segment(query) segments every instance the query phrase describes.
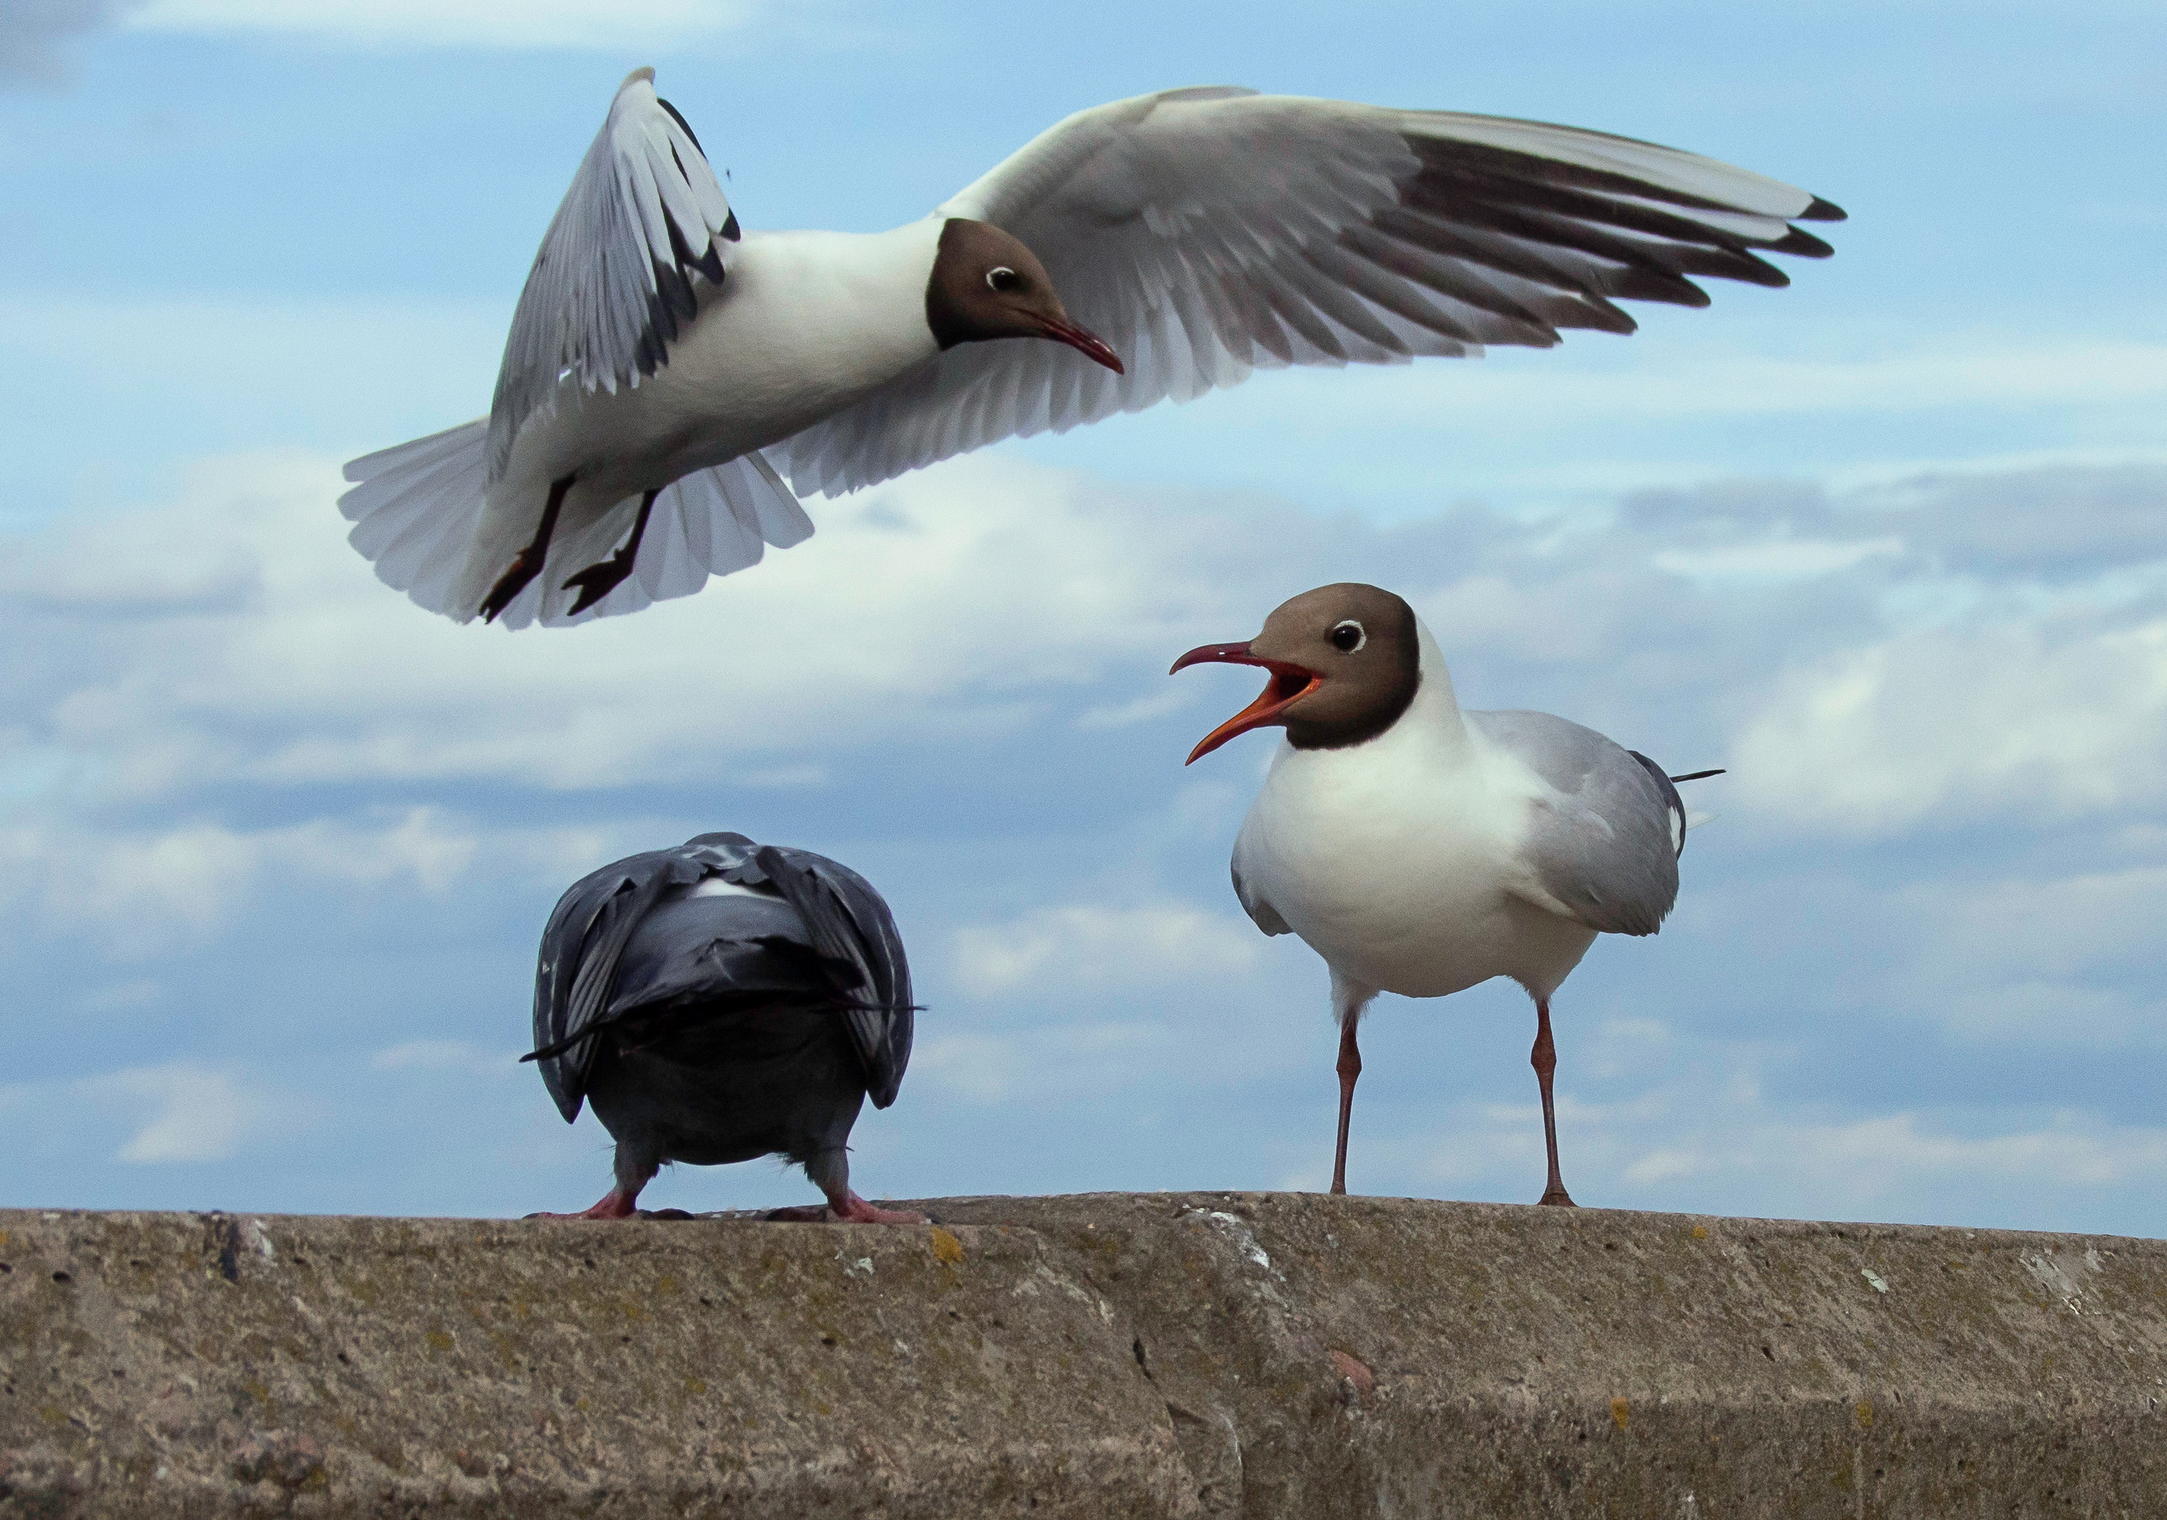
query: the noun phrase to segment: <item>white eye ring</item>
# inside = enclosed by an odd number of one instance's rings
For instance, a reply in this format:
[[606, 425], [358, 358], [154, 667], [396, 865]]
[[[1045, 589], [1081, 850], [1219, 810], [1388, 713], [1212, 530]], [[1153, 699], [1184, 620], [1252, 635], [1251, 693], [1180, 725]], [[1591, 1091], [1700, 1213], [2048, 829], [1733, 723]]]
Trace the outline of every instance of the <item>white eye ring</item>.
[[[1331, 643], [1341, 652], [1350, 654], [1361, 650], [1366, 644], [1366, 631], [1361, 623], [1351, 619], [1342, 621], [1334, 626], [1329, 636]], [[1351, 631], [1353, 637], [1351, 642], [1345, 641], [1344, 636]]]
[[1005, 292], [1016, 288], [1022, 283], [1014, 268], [1006, 266], [997, 266], [989, 270], [985, 278], [989, 288], [999, 292]]

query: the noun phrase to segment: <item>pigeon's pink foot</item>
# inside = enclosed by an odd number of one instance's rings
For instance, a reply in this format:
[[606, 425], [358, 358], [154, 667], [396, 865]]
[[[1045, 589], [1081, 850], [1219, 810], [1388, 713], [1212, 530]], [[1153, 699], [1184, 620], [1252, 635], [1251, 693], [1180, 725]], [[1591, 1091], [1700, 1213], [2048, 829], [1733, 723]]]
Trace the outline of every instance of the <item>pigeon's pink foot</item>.
[[916, 1212], [878, 1208], [853, 1193], [847, 1193], [841, 1205], [817, 1206], [793, 1206], [770, 1211], [763, 1217], [770, 1222], [833, 1222], [923, 1225], [931, 1222], [928, 1216]]
[[637, 1195], [614, 1189], [586, 1210], [576, 1213], [537, 1212], [526, 1215], [526, 1219], [578, 1220], [619, 1220], [635, 1217], [638, 1212], [636, 1205]]
[[850, 1192], [841, 1208], [831, 1207], [829, 1213], [836, 1222], [921, 1225], [932, 1223], [928, 1216], [912, 1211], [881, 1209]]

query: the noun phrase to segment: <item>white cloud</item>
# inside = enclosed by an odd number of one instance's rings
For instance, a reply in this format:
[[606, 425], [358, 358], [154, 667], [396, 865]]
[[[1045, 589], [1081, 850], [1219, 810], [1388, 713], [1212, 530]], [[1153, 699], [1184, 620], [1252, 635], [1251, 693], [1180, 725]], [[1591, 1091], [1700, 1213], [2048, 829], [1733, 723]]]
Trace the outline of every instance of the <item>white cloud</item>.
[[2133, 406], [2167, 401], [2167, 344], [2122, 339], [2067, 339], [2049, 343], [2013, 334], [1994, 341], [1943, 341], [1930, 348], [1892, 351], [1860, 343], [1860, 353], [1830, 358], [1768, 358], [1730, 343], [1683, 362], [1674, 341], [1665, 352], [1638, 345], [1595, 353], [1577, 367], [1488, 363], [1302, 372], [1252, 394], [1242, 405], [1260, 419], [1276, 416], [1308, 430], [1343, 419], [1365, 430], [1405, 427], [1427, 430], [1447, 411], [1462, 425], [1492, 426], [1512, 432], [1549, 431], [1578, 422], [1664, 423], [1693, 418], [1910, 412], [1940, 408]]
[[499, 1078], [518, 1072], [517, 1051], [486, 1048], [472, 1041], [452, 1039], [419, 1039], [400, 1043], [375, 1051], [368, 1060], [371, 1068], [379, 1071], [445, 1073], [471, 1077]]
[[81, 1099], [121, 1114], [135, 1129], [115, 1154], [115, 1160], [133, 1164], [200, 1163], [230, 1159], [246, 1137], [267, 1115], [270, 1105], [231, 1072], [184, 1060], [163, 1065], [133, 1067], [78, 1081], [72, 1087]]
[[[1561, 1052], [1558, 1116], [1565, 1178], [1583, 1201], [1716, 1212], [1788, 1213], [1816, 1217], [1931, 1217], [1980, 1221], [1988, 1200], [2071, 1195], [2167, 1182], [2167, 1126], [2123, 1123], [2076, 1107], [2046, 1112], [2027, 1106], [1932, 1113], [1906, 1108], [1860, 1115], [1828, 1102], [1773, 1095], [1769, 1078], [1796, 1057], [1793, 1049], [1692, 1037], [1648, 1019], [1611, 1021]], [[1451, 1106], [1415, 1140], [1369, 1146], [1368, 1165], [1404, 1160], [1446, 1186], [1539, 1190], [1543, 1161], [1540, 1113], [1530, 1082], [1527, 1102], [1464, 1102]]]
[[943, 1096], [984, 1106], [1023, 1099], [1041, 1103], [1053, 1097], [1109, 1096], [1136, 1085], [1140, 1076], [1160, 1070], [1181, 1036], [1164, 1024], [1139, 1022], [1060, 1022], [1003, 1033], [972, 1032], [936, 1035], [919, 1041], [913, 1050], [910, 1076], [916, 1092], [930, 1085]]
[[634, 5], [605, 0], [151, 0], [134, 22], [143, 29], [180, 32], [254, 31], [297, 34], [334, 42], [378, 45], [477, 46], [523, 49], [665, 47], [738, 31], [765, 9], [759, 0], [640, 0]]
[[465, 875], [486, 848], [496, 869], [565, 875], [593, 863], [600, 847], [596, 829], [485, 830], [439, 809], [420, 807], [355, 821], [321, 818], [292, 825], [247, 830], [209, 821], [137, 831], [48, 816], [0, 828], [0, 905], [18, 909], [49, 930], [93, 933], [104, 938], [111, 952], [126, 957], [152, 954], [213, 932], [244, 902], [269, 885], [286, 894], [329, 887], [393, 888], [441, 897]]
[[71, 39], [109, 26], [141, 4], [143, 0], [10, 0], [0, 11], [0, 85], [15, 82], [49, 84], [65, 77], [64, 49]]
[[1164, 901], [1128, 907], [1082, 904], [1042, 908], [1005, 923], [964, 927], [956, 934], [957, 974], [965, 988], [983, 997], [1010, 993], [1046, 978], [1065, 984], [1134, 985], [1248, 975], [1261, 960], [1261, 936], [1246, 920], [1202, 911], [1178, 902]]
[[2070, 1113], [2033, 1128], [1969, 1136], [1938, 1128], [1914, 1114], [1900, 1112], [1835, 1123], [1763, 1122], [1650, 1149], [1626, 1165], [1621, 1176], [1630, 1183], [1652, 1184], [1729, 1175], [1816, 1189], [1847, 1206], [1863, 1208], [1941, 1177], [1962, 1177], [1982, 1185], [2011, 1182], [2087, 1188], [2167, 1179], [2167, 1127], [2109, 1125]]
[[1855, 648], [1782, 675], [1741, 732], [1730, 760], [1739, 805], [1789, 825], [1870, 837], [2001, 813], [2047, 819], [2157, 804], [2167, 797], [2167, 616], [2118, 626], [2011, 624], [1922, 629]]
[[1203, 524], [1043, 471], [983, 458], [813, 509], [821, 529], [812, 541], [685, 600], [571, 630], [505, 631], [427, 616], [382, 586], [342, 540], [329, 463], [255, 459], [210, 466], [181, 505], [73, 524], [12, 572], [16, 584], [44, 588], [25, 610], [74, 646], [78, 680], [49, 707], [52, 738], [71, 752], [98, 755], [107, 794], [152, 799], [209, 777], [277, 784], [479, 777], [545, 787], [607, 786], [773, 772], [778, 751], [798, 766], [833, 746], [1014, 728], [1120, 667], [1157, 673], [1241, 591], [1192, 591], [1170, 605], [1163, 589], [1199, 564], [1228, 561]]

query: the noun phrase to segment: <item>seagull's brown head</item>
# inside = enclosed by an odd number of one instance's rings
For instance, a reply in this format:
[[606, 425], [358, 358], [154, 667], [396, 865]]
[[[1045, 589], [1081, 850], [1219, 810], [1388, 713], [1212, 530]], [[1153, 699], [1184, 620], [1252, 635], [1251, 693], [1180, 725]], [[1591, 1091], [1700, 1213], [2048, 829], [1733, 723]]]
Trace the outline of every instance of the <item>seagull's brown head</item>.
[[1185, 763], [1193, 762], [1242, 732], [1267, 725], [1285, 726], [1289, 743], [1299, 749], [1340, 748], [1362, 743], [1390, 729], [1411, 703], [1420, 682], [1420, 640], [1415, 615], [1406, 601], [1387, 590], [1361, 583], [1337, 583], [1308, 591], [1287, 601], [1269, 615], [1261, 632], [1249, 642], [1201, 646], [1176, 660], [1171, 671], [1206, 662], [1252, 665], [1270, 671], [1271, 680], [1259, 698], [1200, 740]]
[[1123, 373], [1122, 361], [1105, 342], [1070, 319], [1045, 268], [1031, 250], [1011, 234], [987, 223], [955, 217], [943, 225], [926, 294], [926, 320], [942, 351], [962, 343], [1021, 337], [1042, 338], [1064, 343], [1117, 373]]

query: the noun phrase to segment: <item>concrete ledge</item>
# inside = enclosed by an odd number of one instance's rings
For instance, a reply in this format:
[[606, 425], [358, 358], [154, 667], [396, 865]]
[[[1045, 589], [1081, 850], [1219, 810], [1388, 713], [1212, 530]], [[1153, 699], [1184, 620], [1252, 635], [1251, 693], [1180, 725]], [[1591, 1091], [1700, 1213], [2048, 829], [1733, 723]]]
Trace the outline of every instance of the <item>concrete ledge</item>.
[[936, 1228], [785, 1226], [730, 1220], [614, 1224], [0, 1211], [0, 1516], [377, 1516], [1172, 1517], [2157, 1515], [2167, 1510], [2167, 1244], [2140, 1240], [1279, 1195], [1201, 1194], [935, 1200]]

